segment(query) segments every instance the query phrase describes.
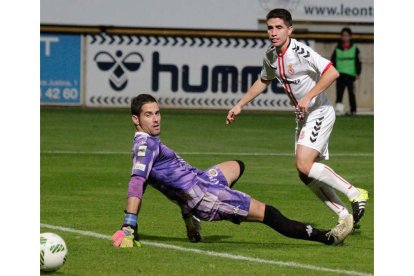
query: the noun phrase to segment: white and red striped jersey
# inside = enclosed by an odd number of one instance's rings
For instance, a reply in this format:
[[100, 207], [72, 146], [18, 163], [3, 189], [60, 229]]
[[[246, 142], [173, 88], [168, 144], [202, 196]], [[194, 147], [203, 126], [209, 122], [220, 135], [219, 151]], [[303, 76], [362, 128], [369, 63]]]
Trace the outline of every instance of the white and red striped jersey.
[[[284, 87], [285, 91], [289, 97], [293, 106], [296, 106], [299, 100], [309, 92], [316, 84], [319, 80], [321, 76], [333, 63], [323, 57], [306, 45], [291, 38], [289, 44], [283, 53], [278, 55], [274, 46], [269, 47], [264, 57], [261, 78], [264, 80], [274, 80], [276, 77]], [[324, 92], [312, 99], [308, 108], [309, 112], [313, 111], [320, 106], [331, 104]]]

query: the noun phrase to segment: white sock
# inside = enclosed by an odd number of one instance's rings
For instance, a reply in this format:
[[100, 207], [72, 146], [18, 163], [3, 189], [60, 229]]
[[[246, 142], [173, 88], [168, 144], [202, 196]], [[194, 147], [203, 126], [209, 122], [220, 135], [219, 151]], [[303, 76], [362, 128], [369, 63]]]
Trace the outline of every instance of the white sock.
[[316, 179], [330, 187], [341, 192], [346, 195], [350, 199], [351, 199], [359, 195], [359, 191], [352, 185], [345, 180], [334, 172], [331, 168], [324, 164], [315, 162], [310, 170], [309, 177]]
[[313, 180], [312, 182], [307, 185], [311, 190], [313, 192], [317, 195], [319, 199], [325, 203], [332, 211], [338, 215], [339, 219], [343, 219], [345, 216], [349, 214], [349, 212], [342, 201], [341, 200], [337, 195], [335, 191], [335, 190], [328, 186], [317, 180]]

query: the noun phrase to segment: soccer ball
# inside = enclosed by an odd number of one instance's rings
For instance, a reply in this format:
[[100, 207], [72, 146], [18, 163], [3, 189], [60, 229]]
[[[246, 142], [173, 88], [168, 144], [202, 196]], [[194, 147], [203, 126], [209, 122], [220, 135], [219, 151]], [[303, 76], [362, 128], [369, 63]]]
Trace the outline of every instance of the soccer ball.
[[345, 115], [345, 106], [341, 103], [337, 103], [335, 107], [335, 112], [337, 116], [341, 116]]
[[40, 270], [46, 272], [50, 272], [55, 271], [62, 267], [66, 260], [67, 255], [68, 251], [64, 240], [58, 235], [54, 233], [51, 233], [40, 233]]

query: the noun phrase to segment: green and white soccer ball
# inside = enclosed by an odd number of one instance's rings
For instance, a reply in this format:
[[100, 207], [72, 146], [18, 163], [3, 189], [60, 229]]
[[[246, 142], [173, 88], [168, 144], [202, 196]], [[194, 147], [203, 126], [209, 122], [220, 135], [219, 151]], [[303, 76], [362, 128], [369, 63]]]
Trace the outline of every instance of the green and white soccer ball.
[[45, 272], [49, 272], [56, 271], [63, 266], [66, 260], [68, 251], [65, 241], [58, 234], [52, 233], [46, 232], [48, 233], [40, 233], [40, 270]]

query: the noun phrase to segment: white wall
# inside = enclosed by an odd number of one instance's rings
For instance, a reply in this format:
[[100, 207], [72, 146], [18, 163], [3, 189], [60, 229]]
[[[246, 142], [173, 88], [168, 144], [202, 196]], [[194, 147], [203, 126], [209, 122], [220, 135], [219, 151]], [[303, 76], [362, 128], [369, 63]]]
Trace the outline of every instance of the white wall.
[[[84, 0], [40, 0], [40, 16], [41, 24], [86, 25], [99, 25], [127, 27], [183, 28], [201, 29], [252, 30], [259, 30], [259, 20], [263, 20], [267, 12], [275, 7], [285, 8], [291, 11], [294, 21], [299, 20], [369, 22], [373, 23], [373, 0], [209, 0]], [[326, 15], [328, 10], [336, 9], [337, 13], [333, 15]], [[370, 10], [372, 15], [360, 16], [366, 10]], [[305, 13], [305, 9], [313, 9], [313, 15]], [[323, 8], [325, 15], [320, 15]], [[316, 8], [320, 11], [317, 15]]]

